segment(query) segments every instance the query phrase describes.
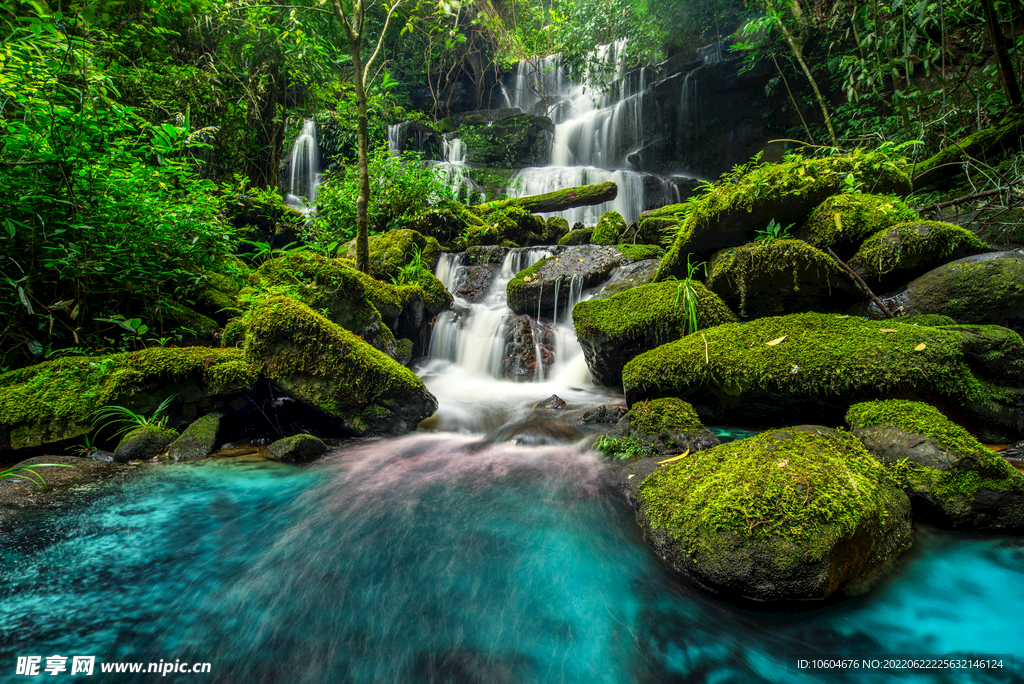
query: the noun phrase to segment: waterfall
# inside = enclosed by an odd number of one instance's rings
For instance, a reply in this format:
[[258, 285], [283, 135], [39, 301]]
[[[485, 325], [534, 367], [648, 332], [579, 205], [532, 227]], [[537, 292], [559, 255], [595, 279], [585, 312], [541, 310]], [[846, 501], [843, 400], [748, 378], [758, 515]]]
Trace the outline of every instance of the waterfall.
[[284, 203], [308, 213], [316, 204], [317, 193], [321, 178], [320, 155], [316, 134], [316, 126], [313, 119], [306, 119], [299, 135], [293, 144], [289, 168], [289, 189]]
[[485, 201], [486, 195], [482, 187], [467, 175], [469, 168], [466, 163], [467, 150], [463, 142], [460, 138], [443, 139], [444, 162], [435, 162], [434, 166], [447, 184], [452, 188], [458, 200], [467, 203], [481, 203]]

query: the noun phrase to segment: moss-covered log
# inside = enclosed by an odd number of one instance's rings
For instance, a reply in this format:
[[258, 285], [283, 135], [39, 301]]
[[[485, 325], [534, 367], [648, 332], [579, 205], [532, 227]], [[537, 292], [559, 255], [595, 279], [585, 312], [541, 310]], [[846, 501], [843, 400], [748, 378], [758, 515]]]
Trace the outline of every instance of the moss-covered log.
[[913, 182], [915, 190], [942, 184], [962, 172], [962, 162], [968, 159], [984, 160], [1003, 152], [1017, 151], [1021, 150], [1021, 136], [1024, 132], [1024, 114], [1007, 116], [995, 126], [976, 132], [953, 144], [944, 148], [934, 155], [914, 167]]
[[617, 196], [618, 189], [616, 183], [608, 181], [604, 183], [575, 187], [544, 194], [498, 200], [475, 206], [474, 210], [478, 213], [482, 214], [512, 206], [518, 206], [532, 213], [556, 212], [578, 207], [596, 205], [614, 200]]

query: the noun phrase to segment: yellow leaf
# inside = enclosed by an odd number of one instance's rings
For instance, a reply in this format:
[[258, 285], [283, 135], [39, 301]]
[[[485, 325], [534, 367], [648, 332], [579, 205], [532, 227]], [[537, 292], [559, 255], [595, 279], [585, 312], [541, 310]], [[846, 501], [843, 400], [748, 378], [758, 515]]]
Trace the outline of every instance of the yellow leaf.
[[685, 457], [689, 454], [689, 449], [682, 454], [678, 456], [674, 457], [658, 462], [659, 467], [661, 465], [679, 460]]
[[895, 329], [880, 329], [879, 332], [897, 332], [897, 330]]
[[915, 347], [913, 351], [921, 351], [925, 349], [927, 345], [925, 343], [921, 343]]
[[837, 231], [840, 232], [842, 231], [841, 218], [840, 213], [834, 213], [834, 221]]
[[775, 339], [766, 343], [766, 346], [773, 346], [777, 345], [783, 341], [787, 336], [785, 335], [783, 336]]

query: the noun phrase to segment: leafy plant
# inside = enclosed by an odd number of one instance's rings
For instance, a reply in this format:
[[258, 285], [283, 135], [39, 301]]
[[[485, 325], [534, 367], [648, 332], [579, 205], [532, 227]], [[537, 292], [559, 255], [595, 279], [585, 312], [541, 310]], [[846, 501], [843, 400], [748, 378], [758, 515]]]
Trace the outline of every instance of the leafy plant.
[[422, 260], [422, 254], [420, 249], [415, 245], [411, 245], [411, 251], [406, 255], [411, 257], [409, 261], [400, 271], [398, 275], [392, 278], [392, 282], [396, 285], [401, 285], [418, 283], [427, 275], [431, 274], [430, 269], [425, 266]]
[[777, 239], [787, 239], [791, 238], [790, 230], [793, 228], [794, 224], [790, 224], [784, 227], [773, 218], [764, 229], [756, 231], [758, 236], [755, 240], [756, 243], [766, 244], [770, 244]]
[[115, 437], [123, 435], [139, 427], [165, 428], [169, 417], [163, 414], [167, 411], [176, 395], [171, 395], [162, 401], [149, 417], [136, 413], [125, 407], [119, 406], [106, 406], [96, 411], [93, 415], [93, 426], [98, 432], [109, 426], [119, 427], [113, 436]]
[[28, 480], [34, 483], [40, 490], [44, 490], [47, 484], [44, 478], [37, 472], [33, 469], [41, 467], [64, 467], [73, 468], [73, 465], [63, 464], [44, 463], [25, 466], [16, 466], [0, 471], [0, 479], [11, 478], [19, 478]]
[[699, 329], [699, 302], [693, 284], [697, 270], [703, 268], [705, 279], [707, 275], [707, 269], [706, 262], [701, 262], [695, 265], [690, 263], [691, 253], [687, 258], [687, 276], [684, 280], [679, 282], [677, 289], [676, 306], [682, 305], [685, 310], [686, 320], [686, 335], [695, 332]]

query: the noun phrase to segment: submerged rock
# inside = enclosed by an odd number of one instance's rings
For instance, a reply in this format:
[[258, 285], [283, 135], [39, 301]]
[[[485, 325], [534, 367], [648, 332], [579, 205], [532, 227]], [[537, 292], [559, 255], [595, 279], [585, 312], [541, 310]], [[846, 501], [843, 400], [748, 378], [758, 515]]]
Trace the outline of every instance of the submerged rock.
[[846, 418], [853, 432], [873, 455], [886, 465], [903, 486], [913, 505], [915, 518], [942, 527], [994, 531], [1018, 531], [1024, 529], [1024, 477], [1000, 455], [987, 449], [968, 432], [942, 415], [935, 407], [919, 402], [894, 400], [860, 403], [851, 407]]
[[329, 447], [317, 437], [307, 434], [299, 434], [273, 442], [269, 445], [268, 449], [274, 460], [299, 463], [311, 461], [327, 452]]
[[1024, 343], [1017, 334], [999, 326], [952, 328], [904, 324], [899, 319], [876, 322], [849, 316], [809, 313], [759, 319], [743, 324], [724, 324], [664, 345], [635, 358], [622, 371], [627, 403], [672, 395], [689, 401], [705, 421], [722, 424], [779, 424], [793, 415], [808, 416], [825, 423], [838, 423], [851, 403], [865, 400], [898, 397], [915, 397], [957, 408], [988, 432], [986, 438], [1009, 438], [1020, 434], [1024, 397]]
[[[880, 298], [890, 310], [897, 310], [904, 314], [940, 314], [950, 316], [959, 323], [1001, 325], [1024, 334], [1024, 254], [1012, 251], [990, 253], [966, 257], [938, 267], [914, 280], [898, 291]], [[875, 319], [883, 316], [873, 304], [867, 313]]]
[[639, 486], [638, 519], [655, 551], [676, 569], [708, 589], [726, 595], [764, 601], [825, 598], [839, 590], [857, 594], [912, 542], [910, 503], [882, 465], [868, 453], [852, 435], [816, 426], [802, 426], [775, 430], [694, 453], [652, 472]]
[[[688, 309], [681, 293], [682, 283], [666, 282], [638, 286], [603, 300], [581, 302], [573, 309], [573, 319], [578, 339], [595, 382], [609, 387], [622, 384], [622, 368], [632, 359], [667, 342], [679, 339], [689, 332]], [[695, 294], [698, 330], [737, 320], [717, 295], [708, 291], [700, 282], [693, 281], [692, 288]]]
[[198, 458], [204, 458], [210, 455], [216, 447], [222, 430], [222, 423], [225, 417], [222, 413], [214, 412], [201, 417], [186, 428], [182, 433], [168, 448], [168, 457], [174, 460], [186, 460]]
[[313, 408], [317, 415], [315, 424], [326, 434], [370, 435], [401, 434], [415, 429], [418, 423], [437, 410], [437, 401], [426, 389], [422, 381], [408, 369], [302, 303], [284, 296], [275, 296], [258, 303], [250, 313], [252, 321], [246, 346], [246, 358], [289, 396]]
[[126, 463], [130, 461], [149, 459], [157, 455], [178, 438], [178, 433], [170, 429], [147, 425], [135, 429], [126, 434], [118, 444], [113, 453], [113, 460], [119, 463]]

